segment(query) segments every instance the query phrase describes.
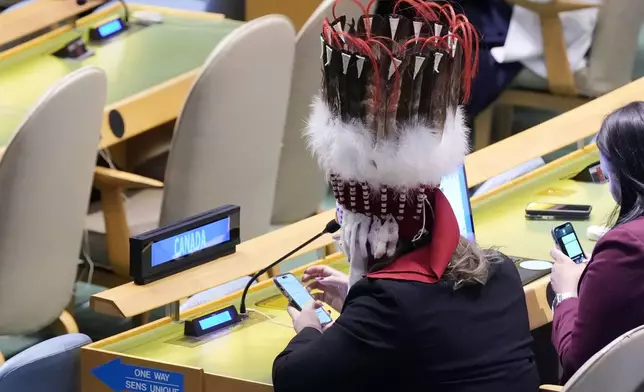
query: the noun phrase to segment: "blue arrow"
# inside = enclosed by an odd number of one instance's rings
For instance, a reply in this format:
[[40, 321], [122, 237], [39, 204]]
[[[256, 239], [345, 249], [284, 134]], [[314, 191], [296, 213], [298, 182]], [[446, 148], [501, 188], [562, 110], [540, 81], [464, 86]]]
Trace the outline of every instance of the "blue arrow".
[[158, 369], [141, 367], [122, 363], [120, 357], [93, 369], [91, 373], [115, 392], [120, 392], [124, 390], [131, 391], [154, 391], [183, 392], [183, 374]]
[[123, 373], [124, 367], [121, 362], [120, 358], [118, 358], [93, 369], [91, 373], [113, 390], [119, 392], [125, 389], [125, 377]]

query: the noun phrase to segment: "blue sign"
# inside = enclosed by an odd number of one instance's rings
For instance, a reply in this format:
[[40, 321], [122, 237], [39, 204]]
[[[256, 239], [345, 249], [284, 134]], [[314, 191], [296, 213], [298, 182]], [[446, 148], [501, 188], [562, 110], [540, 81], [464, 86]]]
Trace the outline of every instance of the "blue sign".
[[98, 31], [101, 36], [101, 37], [105, 38], [111, 35], [123, 30], [124, 28], [119, 19], [115, 19], [115, 20], [109, 22], [99, 27], [98, 26]]
[[231, 317], [230, 311], [224, 311], [226, 312], [219, 313], [203, 319], [198, 322], [202, 330], [206, 330], [213, 327], [223, 324], [232, 320], [232, 315]]
[[223, 243], [230, 240], [230, 217], [225, 218], [197, 228], [157, 242], [153, 243], [151, 247], [151, 266], [154, 267], [160, 264], [186, 256], [207, 248]]
[[104, 364], [92, 370], [92, 374], [115, 392], [128, 391], [153, 392], [184, 392], [184, 378], [183, 374], [157, 369], [141, 367], [122, 363], [120, 358]]

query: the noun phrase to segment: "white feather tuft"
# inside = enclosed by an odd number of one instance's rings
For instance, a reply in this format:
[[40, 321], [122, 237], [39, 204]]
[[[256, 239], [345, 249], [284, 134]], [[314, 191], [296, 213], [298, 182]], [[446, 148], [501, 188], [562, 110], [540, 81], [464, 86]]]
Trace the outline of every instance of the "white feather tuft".
[[318, 95], [313, 100], [312, 108], [305, 134], [311, 149], [323, 170], [335, 173], [345, 180], [351, 179], [368, 182], [374, 190], [381, 185], [400, 188], [414, 188], [421, 184], [430, 185], [439, 185], [442, 177], [455, 171], [463, 162], [465, 156], [469, 151], [469, 131], [466, 125], [462, 108], [457, 108], [454, 115], [449, 115], [441, 136], [439, 131], [422, 125], [408, 125], [400, 128], [397, 133], [399, 136], [397, 140], [380, 141], [375, 145], [373, 133], [359, 122], [345, 123], [338, 118], [334, 118], [325, 102]]

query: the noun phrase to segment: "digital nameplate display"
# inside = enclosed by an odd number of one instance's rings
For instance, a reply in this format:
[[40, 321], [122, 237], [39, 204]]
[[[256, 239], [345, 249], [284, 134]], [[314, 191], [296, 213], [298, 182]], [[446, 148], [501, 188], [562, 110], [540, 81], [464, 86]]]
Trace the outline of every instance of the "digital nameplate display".
[[222, 219], [176, 235], [169, 238], [152, 243], [151, 248], [151, 266], [155, 267], [161, 264], [176, 260], [207, 248], [215, 246], [230, 240], [230, 216]]
[[130, 273], [136, 284], [145, 284], [235, 252], [236, 246], [240, 241], [240, 208], [236, 206], [224, 206], [219, 208], [178, 222], [167, 227], [158, 229], [130, 238]]
[[127, 25], [125, 23], [122, 18], [117, 18], [90, 29], [89, 33], [91, 41], [102, 41], [113, 37], [127, 29]]
[[227, 307], [193, 320], [186, 321], [184, 327], [184, 333], [186, 336], [199, 337], [228, 327], [241, 321], [241, 318], [233, 304]]

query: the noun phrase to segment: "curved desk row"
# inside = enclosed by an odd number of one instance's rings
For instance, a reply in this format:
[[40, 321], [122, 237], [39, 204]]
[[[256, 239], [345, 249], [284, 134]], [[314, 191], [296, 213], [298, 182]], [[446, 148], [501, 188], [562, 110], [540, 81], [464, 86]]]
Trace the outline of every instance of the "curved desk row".
[[219, 14], [193, 12], [130, 4], [130, 11], [145, 10], [160, 12], [164, 17], [163, 23], [144, 27], [135, 27], [111, 40], [98, 44], [92, 43], [87, 45], [95, 54], [82, 60], [59, 59], [51, 54], [79, 36], [87, 37], [89, 27], [102, 21], [106, 21], [122, 15], [121, 5], [117, 3], [112, 6], [78, 20], [75, 27], [69, 24], [13, 48], [0, 53], [0, 113], [0, 154], [6, 146], [30, 109], [53, 83], [82, 66], [97, 66], [106, 71], [108, 78], [108, 105], [105, 109], [100, 148], [107, 148], [176, 118], [184, 103], [188, 92], [203, 63], [218, 42], [242, 23], [225, 19]]
[[92, 0], [88, 1], [83, 5], [78, 5], [76, 1], [46, 0], [35, 0], [33, 3], [25, 5], [10, 12], [0, 13], [0, 24], [1, 28], [0, 41], [0, 51], [5, 47], [10, 47], [15, 42], [37, 33], [50, 27], [77, 17], [78, 14], [88, 11], [102, 4], [103, 0]]
[[[241, 324], [222, 332], [196, 339], [183, 337], [183, 324], [166, 318], [88, 346], [82, 349], [82, 375], [83, 391], [109, 391], [104, 383], [106, 377], [100, 369], [107, 363], [116, 367], [115, 359], [120, 359], [123, 366], [140, 366], [183, 375], [185, 391], [271, 391], [271, 368], [273, 359], [294, 335], [292, 329], [278, 324], [291, 322], [285, 310], [286, 302], [269, 279], [254, 286], [248, 298], [248, 305], [267, 315], [255, 313]], [[552, 246], [550, 231], [555, 222], [525, 221], [524, 206], [530, 201], [592, 204], [594, 208], [590, 222], [575, 223], [578, 232], [583, 233], [588, 224], [602, 224], [614, 206], [607, 185], [580, 183], [566, 179], [599, 158], [594, 145], [564, 157], [497, 190], [472, 200], [477, 239], [484, 246], [496, 246], [509, 255], [546, 259]], [[148, 310], [231, 279], [251, 272], [270, 262], [288, 249], [287, 244], [297, 243], [317, 231], [334, 213], [331, 211], [243, 243], [235, 254], [146, 286], [126, 285], [95, 295], [92, 302], [95, 309], [125, 316]], [[550, 277], [546, 276], [524, 286], [532, 330], [551, 322], [552, 315], [544, 293]], [[240, 292], [181, 314], [181, 320], [191, 319], [231, 304], [239, 305]], [[342, 271], [349, 268], [343, 255], [334, 254], [318, 262], [331, 264]], [[332, 239], [326, 235], [306, 251], [330, 245]], [[594, 244], [582, 238], [582, 244], [589, 252]]]

